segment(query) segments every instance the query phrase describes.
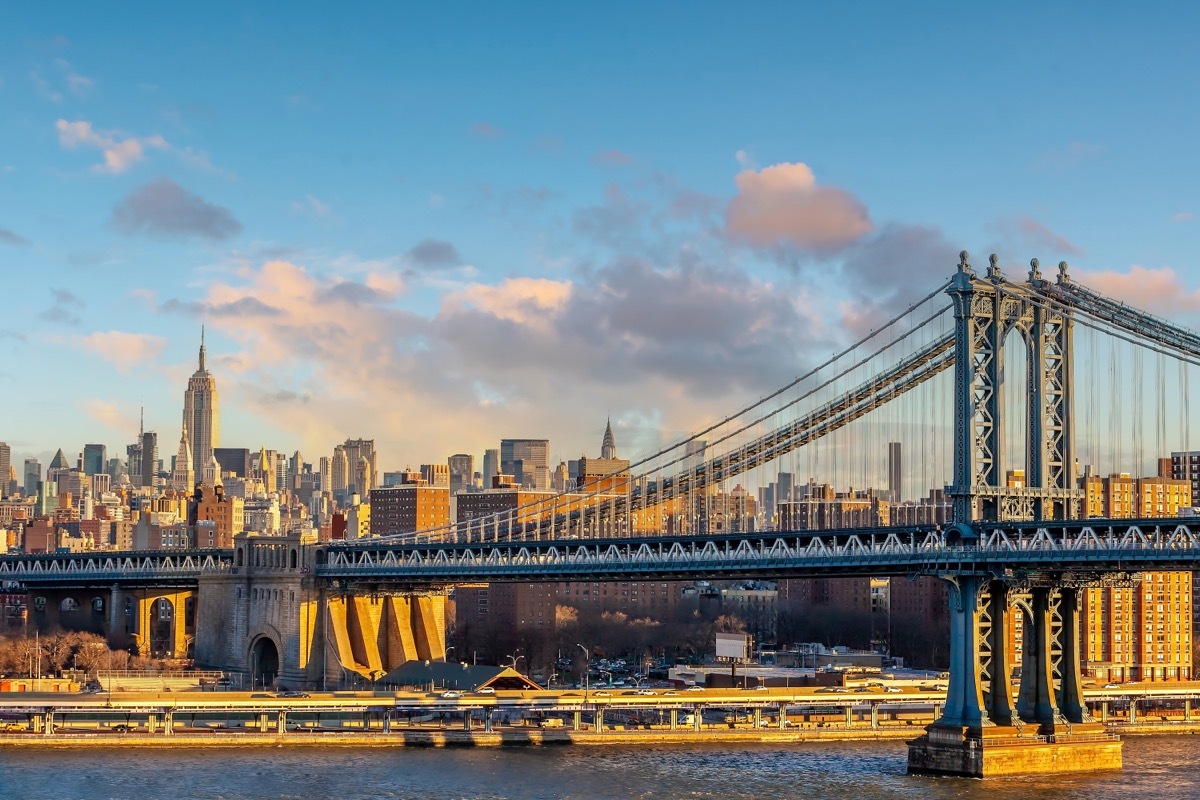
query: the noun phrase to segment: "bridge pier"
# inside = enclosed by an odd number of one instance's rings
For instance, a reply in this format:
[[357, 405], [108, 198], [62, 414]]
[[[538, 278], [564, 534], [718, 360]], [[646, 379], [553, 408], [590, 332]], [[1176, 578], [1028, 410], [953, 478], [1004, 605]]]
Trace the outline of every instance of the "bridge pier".
[[[984, 575], [945, 576], [950, 586], [950, 677], [945, 708], [923, 736], [909, 742], [908, 772], [983, 778], [1017, 774], [1115, 769], [1121, 767], [1121, 743], [1094, 721], [1083, 702], [1080, 667], [1078, 588], [1064, 586], [1058, 609], [1063, 623], [1056, 637], [1052, 624], [1052, 585], [1033, 586], [1027, 617], [1020, 697], [1014, 713], [1009, 678], [1007, 630], [1010, 588]], [[1056, 693], [1050, 656], [1056, 645], [1061, 651], [1062, 687]], [[981, 596], [985, 594], [990, 631], [981, 633]]]

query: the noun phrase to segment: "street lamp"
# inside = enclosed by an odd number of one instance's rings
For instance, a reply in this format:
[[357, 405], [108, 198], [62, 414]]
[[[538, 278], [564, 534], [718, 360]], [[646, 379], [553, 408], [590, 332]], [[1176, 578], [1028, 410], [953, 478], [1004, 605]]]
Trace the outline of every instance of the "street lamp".
[[584, 680], [585, 684], [585, 704], [587, 703], [589, 690], [589, 675], [590, 653], [589, 649], [584, 644], [576, 644], [585, 654]]
[[526, 658], [522, 655], [515, 655], [520, 653], [519, 647], [514, 653], [507, 656], [511, 663], [511, 666], [514, 671], [517, 671], [517, 661]]

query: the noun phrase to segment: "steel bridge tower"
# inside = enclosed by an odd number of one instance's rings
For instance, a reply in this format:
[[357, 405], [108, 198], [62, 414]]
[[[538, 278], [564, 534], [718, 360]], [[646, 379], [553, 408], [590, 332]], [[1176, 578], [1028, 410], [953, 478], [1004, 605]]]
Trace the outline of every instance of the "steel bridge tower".
[[[1069, 307], [1049, 297], [1054, 285], [1044, 279], [1034, 258], [1026, 283], [1009, 282], [999, 270], [997, 255], [990, 256], [986, 277], [976, 277], [964, 250], [948, 289], [955, 312], [954, 484], [948, 488], [954, 500], [954, 523], [965, 547], [978, 541], [980, 524], [1069, 520], [1081, 517], [1084, 492], [1076, 488], [1073, 425], [1072, 320]], [[943, 713], [909, 749], [909, 771], [981, 776], [1003, 772], [1051, 771], [1060, 745], [1102, 766], [1121, 766], [1120, 743], [1106, 737], [1087, 711], [1082, 692], [1080, 613], [1084, 588], [1110, 578], [1096, 574], [955, 572], [938, 574], [950, 586], [950, 679]], [[1026, 348], [1027, 378], [1026, 480], [1019, 486], [1008, 485], [1003, 436], [1005, 429], [1005, 344], [1014, 331]], [[1015, 703], [1011, 688], [1011, 614], [1024, 615], [1020, 688]], [[1069, 285], [1066, 262], [1059, 263], [1058, 287]]]
[[[1048, 283], [1040, 273], [1037, 259], [1032, 260], [1027, 283], [1011, 283], [999, 272], [997, 255], [990, 256], [986, 278], [976, 277], [963, 250], [957, 272], [947, 291], [953, 302], [955, 314], [955, 457], [953, 482], [954, 514], [957, 523], [1075, 519], [1080, 516], [1083, 493], [1075, 487], [1075, 470], [1072, 403], [1072, 321], [1069, 315], [1046, 303], [1040, 291]], [[1027, 349], [1028, 427], [1025, 444], [1026, 479], [1022, 487], [1009, 487], [1002, 436], [1005, 429], [1004, 345], [1011, 332], [1017, 333]], [[1059, 263], [1059, 283], [1068, 281], [1066, 262]]]

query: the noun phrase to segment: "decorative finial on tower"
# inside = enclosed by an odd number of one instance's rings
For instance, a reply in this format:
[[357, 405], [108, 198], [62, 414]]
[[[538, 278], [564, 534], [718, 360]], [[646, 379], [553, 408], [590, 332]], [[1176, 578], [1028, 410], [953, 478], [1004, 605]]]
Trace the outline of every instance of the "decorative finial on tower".
[[1070, 284], [1070, 278], [1068, 272], [1068, 263], [1065, 261], [1060, 261], [1058, 265], [1058, 277], [1057, 282], [1060, 284]]
[[199, 371], [202, 372], [206, 371], [206, 362], [205, 333], [204, 325], [202, 325], [201, 342], [199, 353]]
[[1030, 260], [1029, 282], [1038, 281], [1042, 280], [1042, 276], [1039, 269], [1039, 261], [1036, 257]]
[[997, 254], [994, 253], [989, 255], [989, 265], [987, 273], [989, 279], [997, 282], [1004, 279], [999, 267], [999, 259]]

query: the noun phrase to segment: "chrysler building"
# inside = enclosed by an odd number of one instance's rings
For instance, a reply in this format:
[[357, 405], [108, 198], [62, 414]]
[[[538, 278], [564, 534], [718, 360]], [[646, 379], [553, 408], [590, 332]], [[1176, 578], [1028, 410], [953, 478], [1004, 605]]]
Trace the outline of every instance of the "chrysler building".
[[198, 480], [213, 457], [213, 450], [219, 446], [219, 402], [214, 377], [206, 370], [206, 353], [204, 341], [204, 331], [202, 327], [198, 369], [189, 380], [184, 399], [183, 424], [191, 439], [192, 472]]

